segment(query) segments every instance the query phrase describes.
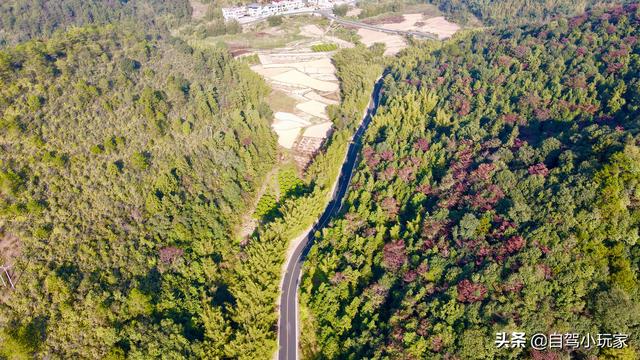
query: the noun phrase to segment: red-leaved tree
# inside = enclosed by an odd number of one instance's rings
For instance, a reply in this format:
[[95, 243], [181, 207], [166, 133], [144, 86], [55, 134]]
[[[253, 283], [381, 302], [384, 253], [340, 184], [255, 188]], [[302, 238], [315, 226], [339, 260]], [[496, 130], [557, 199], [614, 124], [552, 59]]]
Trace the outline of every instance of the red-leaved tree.
[[183, 255], [183, 250], [172, 246], [168, 246], [160, 249], [159, 252], [160, 261], [166, 264], [171, 264], [173, 263]]
[[405, 246], [403, 240], [398, 240], [387, 243], [384, 247], [383, 252], [383, 264], [385, 268], [391, 271], [395, 272], [401, 268], [407, 261], [407, 257], [405, 251]]
[[460, 281], [457, 286], [458, 298], [459, 301], [467, 303], [472, 303], [483, 300], [487, 294], [487, 290], [485, 286], [481, 284], [472, 282], [467, 279]]

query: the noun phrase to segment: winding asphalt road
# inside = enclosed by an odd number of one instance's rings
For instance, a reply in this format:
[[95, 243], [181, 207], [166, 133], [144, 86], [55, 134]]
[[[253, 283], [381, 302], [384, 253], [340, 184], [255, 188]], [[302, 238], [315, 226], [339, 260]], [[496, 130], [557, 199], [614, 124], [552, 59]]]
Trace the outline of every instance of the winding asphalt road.
[[366, 113], [353, 137], [348, 149], [347, 155], [343, 164], [340, 175], [331, 200], [320, 218], [299, 244], [288, 261], [281, 288], [280, 309], [278, 329], [278, 339], [279, 345], [278, 360], [293, 360], [298, 359], [298, 305], [297, 292], [303, 263], [313, 244], [314, 239], [313, 234], [325, 227], [333, 216], [339, 211], [353, 174], [357, 161], [357, 157], [362, 144], [362, 137], [371, 121], [379, 103], [383, 76], [375, 84]]

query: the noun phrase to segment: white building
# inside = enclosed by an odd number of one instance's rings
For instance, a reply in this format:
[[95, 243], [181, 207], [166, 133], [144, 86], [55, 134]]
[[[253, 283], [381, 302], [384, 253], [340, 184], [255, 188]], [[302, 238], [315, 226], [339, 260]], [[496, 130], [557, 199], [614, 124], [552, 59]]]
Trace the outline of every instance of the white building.
[[[239, 17], [246, 15], [253, 18], [260, 18], [282, 14], [304, 8], [306, 5], [304, 0], [274, 0], [273, 2], [263, 5], [256, 3], [249, 4], [240, 11], [236, 8], [223, 9], [223, 14], [226, 20], [225, 10], [228, 10], [230, 15], [233, 16], [239, 15]], [[233, 19], [238, 17], [229, 17]]]
[[242, 7], [222, 8], [222, 13], [225, 20], [236, 20], [247, 15], [247, 8], [243, 6]]
[[329, 0], [307, 0], [307, 5], [312, 6], [320, 8], [328, 8], [333, 7], [333, 6], [336, 2], [337, 1]]
[[303, 0], [274, 0], [270, 5], [275, 8], [278, 14], [296, 10], [297, 10], [306, 6]]
[[253, 3], [246, 6], [247, 10], [247, 15], [251, 17], [262, 17], [263, 15], [263, 6], [257, 3]]
[[275, 4], [273, 2], [262, 7], [262, 17], [266, 17], [276, 15], [278, 14], [278, 10], [277, 12], [278, 6]]

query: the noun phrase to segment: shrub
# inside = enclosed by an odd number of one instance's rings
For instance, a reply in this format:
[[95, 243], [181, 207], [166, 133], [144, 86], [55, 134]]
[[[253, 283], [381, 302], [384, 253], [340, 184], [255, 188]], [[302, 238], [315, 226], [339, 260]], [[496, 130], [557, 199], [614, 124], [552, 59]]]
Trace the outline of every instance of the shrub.
[[337, 45], [333, 43], [322, 43], [324, 44], [319, 44], [311, 46], [312, 51], [317, 52], [323, 52], [334, 51], [338, 49]]
[[337, 4], [333, 6], [333, 11], [334, 15], [341, 17], [347, 16], [346, 15], [349, 9], [349, 7], [347, 4], [337, 5]]
[[282, 16], [271, 16], [267, 18], [267, 20], [270, 26], [272, 26], [272, 27], [281, 25], [283, 23], [283, 19]]

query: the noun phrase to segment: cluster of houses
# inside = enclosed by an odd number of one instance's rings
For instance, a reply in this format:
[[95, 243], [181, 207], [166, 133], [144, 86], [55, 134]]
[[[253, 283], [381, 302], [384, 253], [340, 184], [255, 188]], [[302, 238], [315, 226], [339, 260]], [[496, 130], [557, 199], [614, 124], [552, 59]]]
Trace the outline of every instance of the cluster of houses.
[[272, 2], [267, 4], [261, 4], [255, 3], [244, 6], [227, 8], [223, 8], [222, 11], [225, 20], [239, 20], [244, 17], [255, 18], [261, 18], [288, 13], [307, 8], [329, 8], [342, 1], [330, 0], [272, 0]]

